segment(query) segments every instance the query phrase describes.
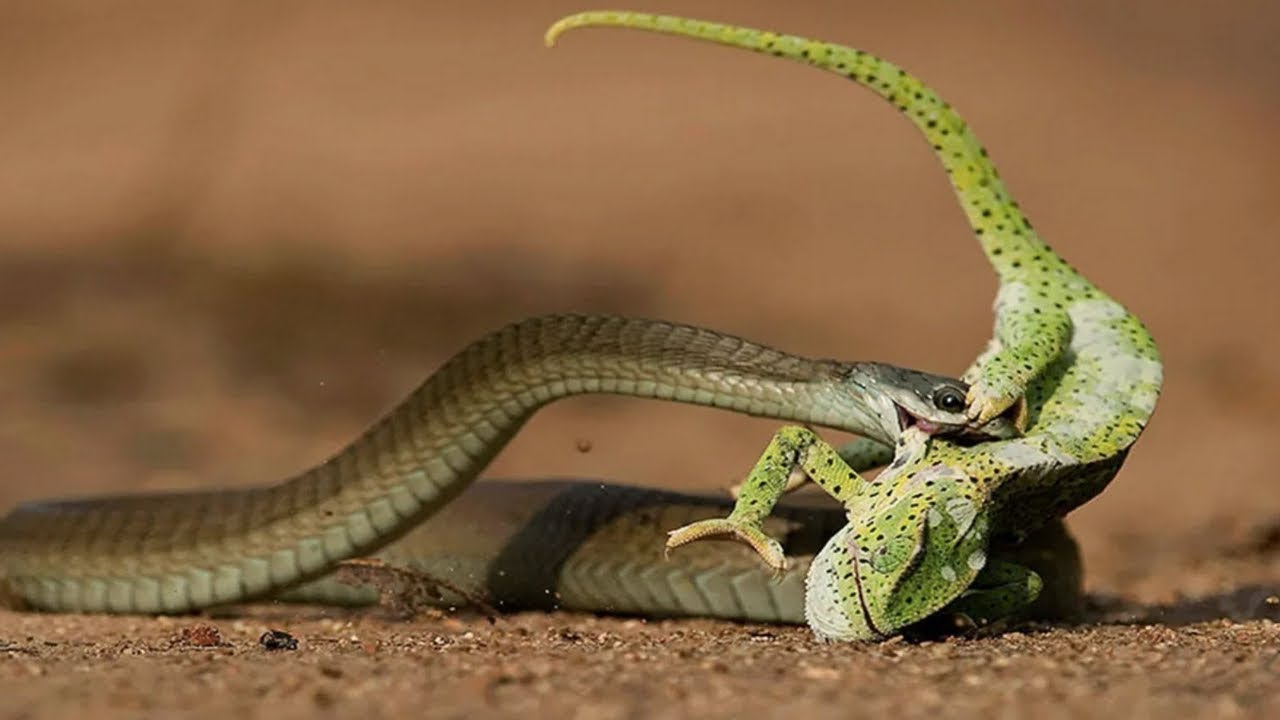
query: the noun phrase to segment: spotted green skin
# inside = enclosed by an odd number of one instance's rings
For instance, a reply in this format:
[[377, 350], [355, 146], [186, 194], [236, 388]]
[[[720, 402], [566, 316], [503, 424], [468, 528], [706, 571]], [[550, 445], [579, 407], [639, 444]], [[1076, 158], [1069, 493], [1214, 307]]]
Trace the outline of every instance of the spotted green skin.
[[771, 566], [785, 565], [781, 551], [759, 524], [800, 471], [845, 505], [849, 521], [814, 559], [807, 577], [806, 620], [821, 639], [872, 640], [887, 637], [946, 608], [981, 622], [1009, 616], [1036, 598], [1043, 581], [1034, 573], [1010, 561], [988, 562], [991, 542], [1014, 543], [1098, 495], [1110, 482], [1154, 411], [1162, 382], [1162, 364], [1156, 343], [1139, 320], [1062, 259], [1039, 237], [1006, 189], [987, 153], [962, 118], [930, 88], [897, 66], [860, 50], [799, 37], [684, 18], [614, 11], [576, 13], [559, 21], [546, 33], [549, 46], [566, 29], [589, 26], [619, 26], [693, 38], [804, 62], [850, 79], [892, 103], [923, 133], [946, 171], [961, 206], [1000, 283], [995, 305], [994, 338], [966, 373], [969, 415], [979, 420], [1003, 414], [1025, 399], [1023, 438], [967, 445], [909, 430], [901, 437], [892, 462], [875, 480], [866, 480], [808, 428], [786, 427], [779, 431], [742, 487], [737, 504], [728, 518], [701, 521], [673, 532], [668, 547], [715, 535], [732, 535], [751, 544]]

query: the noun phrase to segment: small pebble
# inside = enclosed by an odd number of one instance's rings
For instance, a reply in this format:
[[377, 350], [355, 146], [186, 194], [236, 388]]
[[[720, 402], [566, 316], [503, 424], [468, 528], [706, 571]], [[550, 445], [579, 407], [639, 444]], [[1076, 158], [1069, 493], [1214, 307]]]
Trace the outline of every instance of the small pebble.
[[198, 623], [181, 628], [178, 638], [184, 644], [197, 647], [215, 647], [224, 644], [217, 626], [207, 623]]
[[262, 634], [259, 639], [259, 643], [261, 647], [269, 651], [284, 650], [294, 651], [298, 649], [298, 643], [296, 638], [284, 631], [271, 629]]

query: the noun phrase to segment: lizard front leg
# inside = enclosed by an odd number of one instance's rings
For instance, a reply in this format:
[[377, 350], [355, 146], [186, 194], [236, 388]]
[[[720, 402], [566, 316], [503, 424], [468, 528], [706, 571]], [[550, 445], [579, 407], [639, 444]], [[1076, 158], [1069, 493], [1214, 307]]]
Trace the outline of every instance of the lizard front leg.
[[788, 488], [804, 482], [794, 480], [797, 475], [811, 479], [843, 505], [852, 498], [865, 480], [843, 460], [837, 450], [817, 436], [812, 430], [798, 426], [785, 426], [776, 433], [745, 481], [741, 484], [735, 505], [728, 517], [703, 520], [678, 528], [670, 533], [665, 547], [668, 551], [691, 542], [705, 538], [729, 536], [750, 545], [770, 568], [780, 571], [786, 568], [786, 560], [780, 543], [765, 532], [762, 523]]
[[1058, 302], [1033, 279], [1003, 282], [998, 294], [995, 307], [995, 338], [965, 375], [965, 380], [971, 383], [967, 395], [968, 415], [979, 423], [987, 422], [1013, 408], [1015, 426], [1025, 431], [1027, 419], [1026, 391], [1031, 382], [1060, 357], [1070, 341], [1072, 329], [1070, 318], [1062, 303]]

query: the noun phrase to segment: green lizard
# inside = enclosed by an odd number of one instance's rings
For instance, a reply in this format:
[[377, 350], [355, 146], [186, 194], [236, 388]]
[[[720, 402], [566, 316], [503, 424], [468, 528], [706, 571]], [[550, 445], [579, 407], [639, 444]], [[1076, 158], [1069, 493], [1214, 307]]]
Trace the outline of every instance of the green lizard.
[[865, 479], [810, 429], [793, 426], [780, 429], [746, 480], [729, 517], [695, 522], [671, 533], [669, 549], [703, 538], [728, 535], [751, 544], [771, 568], [782, 569], [787, 564], [782, 549], [761, 524], [797, 472], [814, 481], [847, 508], [848, 524], [834, 535], [814, 559], [807, 575], [806, 619], [819, 638], [837, 640], [871, 640], [885, 637], [944, 609], [982, 622], [1012, 615], [1038, 597], [1043, 579], [1019, 563], [987, 556], [992, 543], [1015, 543], [1099, 494], [1117, 472], [1154, 411], [1162, 381], [1162, 365], [1155, 342], [1139, 320], [1058, 256], [1036, 233], [1009, 194], [983, 148], [965, 122], [935, 92], [897, 66], [860, 50], [799, 37], [684, 18], [617, 11], [572, 14], [556, 22], [545, 35], [549, 47], [566, 29], [588, 26], [619, 26], [693, 38], [809, 63], [864, 85], [894, 105], [923, 132], [949, 176], [956, 196], [998, 277], [994, 338], [968, 371], [967, 413], [978, 421], [1012, 411], [1027, 433], [1021, 438], [968, 445], [906, 429], [891, 465], [874, 480]]

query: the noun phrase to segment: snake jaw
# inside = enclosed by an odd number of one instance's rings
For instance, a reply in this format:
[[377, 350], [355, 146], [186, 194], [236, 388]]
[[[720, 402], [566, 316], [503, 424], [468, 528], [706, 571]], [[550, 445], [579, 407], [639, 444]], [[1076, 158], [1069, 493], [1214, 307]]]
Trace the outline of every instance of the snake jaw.
[[1022, 436], [1025, 425], [1025, 400], [1023, 405], [1012, 408], [1005, 413], [981, 425], [939, 423], [916, 415], [898, 403], [894, 403], [898, 420], [899, 432], [904, 433], [911, 429], [917, 430], [928, 438], [937, 435], [945, 435], [971, 442], [979, 442], [1011, 439]]
[[950, 426], [938, 424], [920, 417], [912, 413], [900, 404], [894, 403], [898, 418], [899, 431], [904, 433], [911, 428], [916, 428], [925, 434], [929, 436], [952, 429]]

